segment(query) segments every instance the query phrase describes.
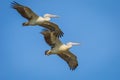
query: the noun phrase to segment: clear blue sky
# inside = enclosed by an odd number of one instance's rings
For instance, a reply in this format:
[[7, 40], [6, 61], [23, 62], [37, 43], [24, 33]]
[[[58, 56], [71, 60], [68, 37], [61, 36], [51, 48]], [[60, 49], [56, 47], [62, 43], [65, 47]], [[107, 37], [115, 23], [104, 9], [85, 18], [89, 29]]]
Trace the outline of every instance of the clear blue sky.
[[63, 30], [64, 34], [64, 36], [61, 40], [65, 43], [71, 41], [76, 42], [80, 42], [81, 44], [80, 46], [76, 46], [72, 48], [71, 49], [71, 53], [72, 52], [78, 57], [79, 65], [75, 71], [70, 71], [68, 65], [61, 59], [57, 56], [56, 55], [46, 56], [44, 55], [44, 51], [51, 48], [45, 43], [45, 42], [42, 35], [38, 33], [44, 28], [37, 26], [33, 27], [31, 26], [27, 27], [23, 27], [21, 24], [27, 20], [22, 17], [14, 10], [10, 7], [10, 2], [12, 2], [12, 0], [2, 0], [0, 3], [0, 16], [1, 20], [0, 25], [0, 74], [0, 80], [120, 80], [120, 5], [120, 1], [118, 0], [15, 0], [15, 1], [27, 6], [29, 6], [35, 12], [39, 15], [42, 15], [46, 13], [50, 13], [59, 15], [61, 17], [58, 19], [52, 19], [52, 22], [54, 22], [59, 25], [59, 27]]

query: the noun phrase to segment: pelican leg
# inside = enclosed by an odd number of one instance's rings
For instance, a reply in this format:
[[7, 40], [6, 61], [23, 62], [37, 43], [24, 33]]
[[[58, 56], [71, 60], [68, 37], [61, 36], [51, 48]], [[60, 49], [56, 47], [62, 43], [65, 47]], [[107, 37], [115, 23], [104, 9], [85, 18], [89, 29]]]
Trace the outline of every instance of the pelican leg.
[[45, 53], [46, 56], [48, 54], [46, 53], [50, 50], [46, 50]]
[[25, 22], [21, 25], [25, 26], [29, 26], [29, 22]]
[[49, 56], [51, 53], [51, 51], [50, 50], [46, 50], [45, 52], [46, 53], [44, 54]]

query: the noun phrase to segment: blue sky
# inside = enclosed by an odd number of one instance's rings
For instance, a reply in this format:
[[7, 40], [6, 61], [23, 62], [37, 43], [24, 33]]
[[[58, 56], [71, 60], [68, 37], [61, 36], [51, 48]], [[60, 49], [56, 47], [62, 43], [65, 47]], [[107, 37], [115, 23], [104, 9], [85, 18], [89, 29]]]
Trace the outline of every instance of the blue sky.
[[60, 39], [65, 43], [66, 43], [70, 41], [76, 42], [80, 42], [81, 44], [80, 46], [76, 46], [72, 48], [71, 49], [71, 53], [72, 52], [78, 57], [79, 65], [75, 71], [70, 71], [68, 65], [61, 59], [57, 56], [56, 55], [46, 56], [44, 55], [44, 51], [51, 48], [45, 43], [45, 42], [42, 35], [38, 33], [44, 28], [37, 26], [33, 27], [31, 26], [27, 27], [23, 27], [21, 24], [27, 20], [22, 17], [14, 10], [10, 7], [10, 2], [12, 2], [12, 0], [3, 0], [0, 4], [0, 16], [1, 20], [0, 25], [1, 25], [0, 38], [0, 80], [120, 80], [120, 41], [120, 4], [119, 6], [120, 1], [118, 0], [15, 0], [15, 1], [27, 6], [29, 6], [35, 12], [39, 15], [42, 15], [46, 13], [56, 14], [60, 16], [60, 18], [58, 19], [53, 19], [50, 21], [54, 22], [59, 25], [59, 26], [62, 30], [64, 33], [64, 37]]

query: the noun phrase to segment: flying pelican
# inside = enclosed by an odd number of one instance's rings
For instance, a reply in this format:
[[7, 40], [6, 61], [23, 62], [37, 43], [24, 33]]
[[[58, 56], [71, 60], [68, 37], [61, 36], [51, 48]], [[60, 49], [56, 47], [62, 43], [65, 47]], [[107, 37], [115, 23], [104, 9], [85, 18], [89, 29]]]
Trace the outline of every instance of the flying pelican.
[[59, 16], [51, 14], [46, 14], [42, 17], [43, 16], [39, 16], [35, 13], [28, 7], [20, 4], [14, 1], [12, 3], [12, 8], [17, 10], [18, 13], [20, 13], [20, 15], [28, 20], [28, 22], [25, 22], [24, 21], [23, 26], [33, 26], [38, 25], [46, 28], [52, 31], [55, 31], [55, 36], [60, 37], [64, 35], [62, 34], [64, 34], [58, 26], [57, 24], [50, 22], [51, 18], [58, 18]]
[[46, 42], [50, 47], [51, 45], [51, 50], [46, 50], [45, 53], [46, 55], [55, 54], [56, 54], [64, 60], [66, 61], [70, 68], [72, 70], [76, 69], [76, 68], [78, 65], [77, 57], [71, 52], [68, 50], [74, 45], [80, 45], [80, 43], [78, 43], [68, 42], [67, 44], [63, 44], [60, 40], [59, 38], [54, 36], [54, 32], [52, 32], [48, 30], [44, 30], [40, 33], [43, 35]]

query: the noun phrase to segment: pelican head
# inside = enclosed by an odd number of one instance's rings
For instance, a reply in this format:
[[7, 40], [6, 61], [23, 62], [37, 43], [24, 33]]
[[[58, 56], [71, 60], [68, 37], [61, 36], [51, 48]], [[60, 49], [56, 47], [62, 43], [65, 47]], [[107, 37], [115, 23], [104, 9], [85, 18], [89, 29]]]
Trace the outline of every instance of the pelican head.
[[57, 15], [49, 14], [45, 14], [44, 17], [55, 18], [59, 18], [59, 16]]

